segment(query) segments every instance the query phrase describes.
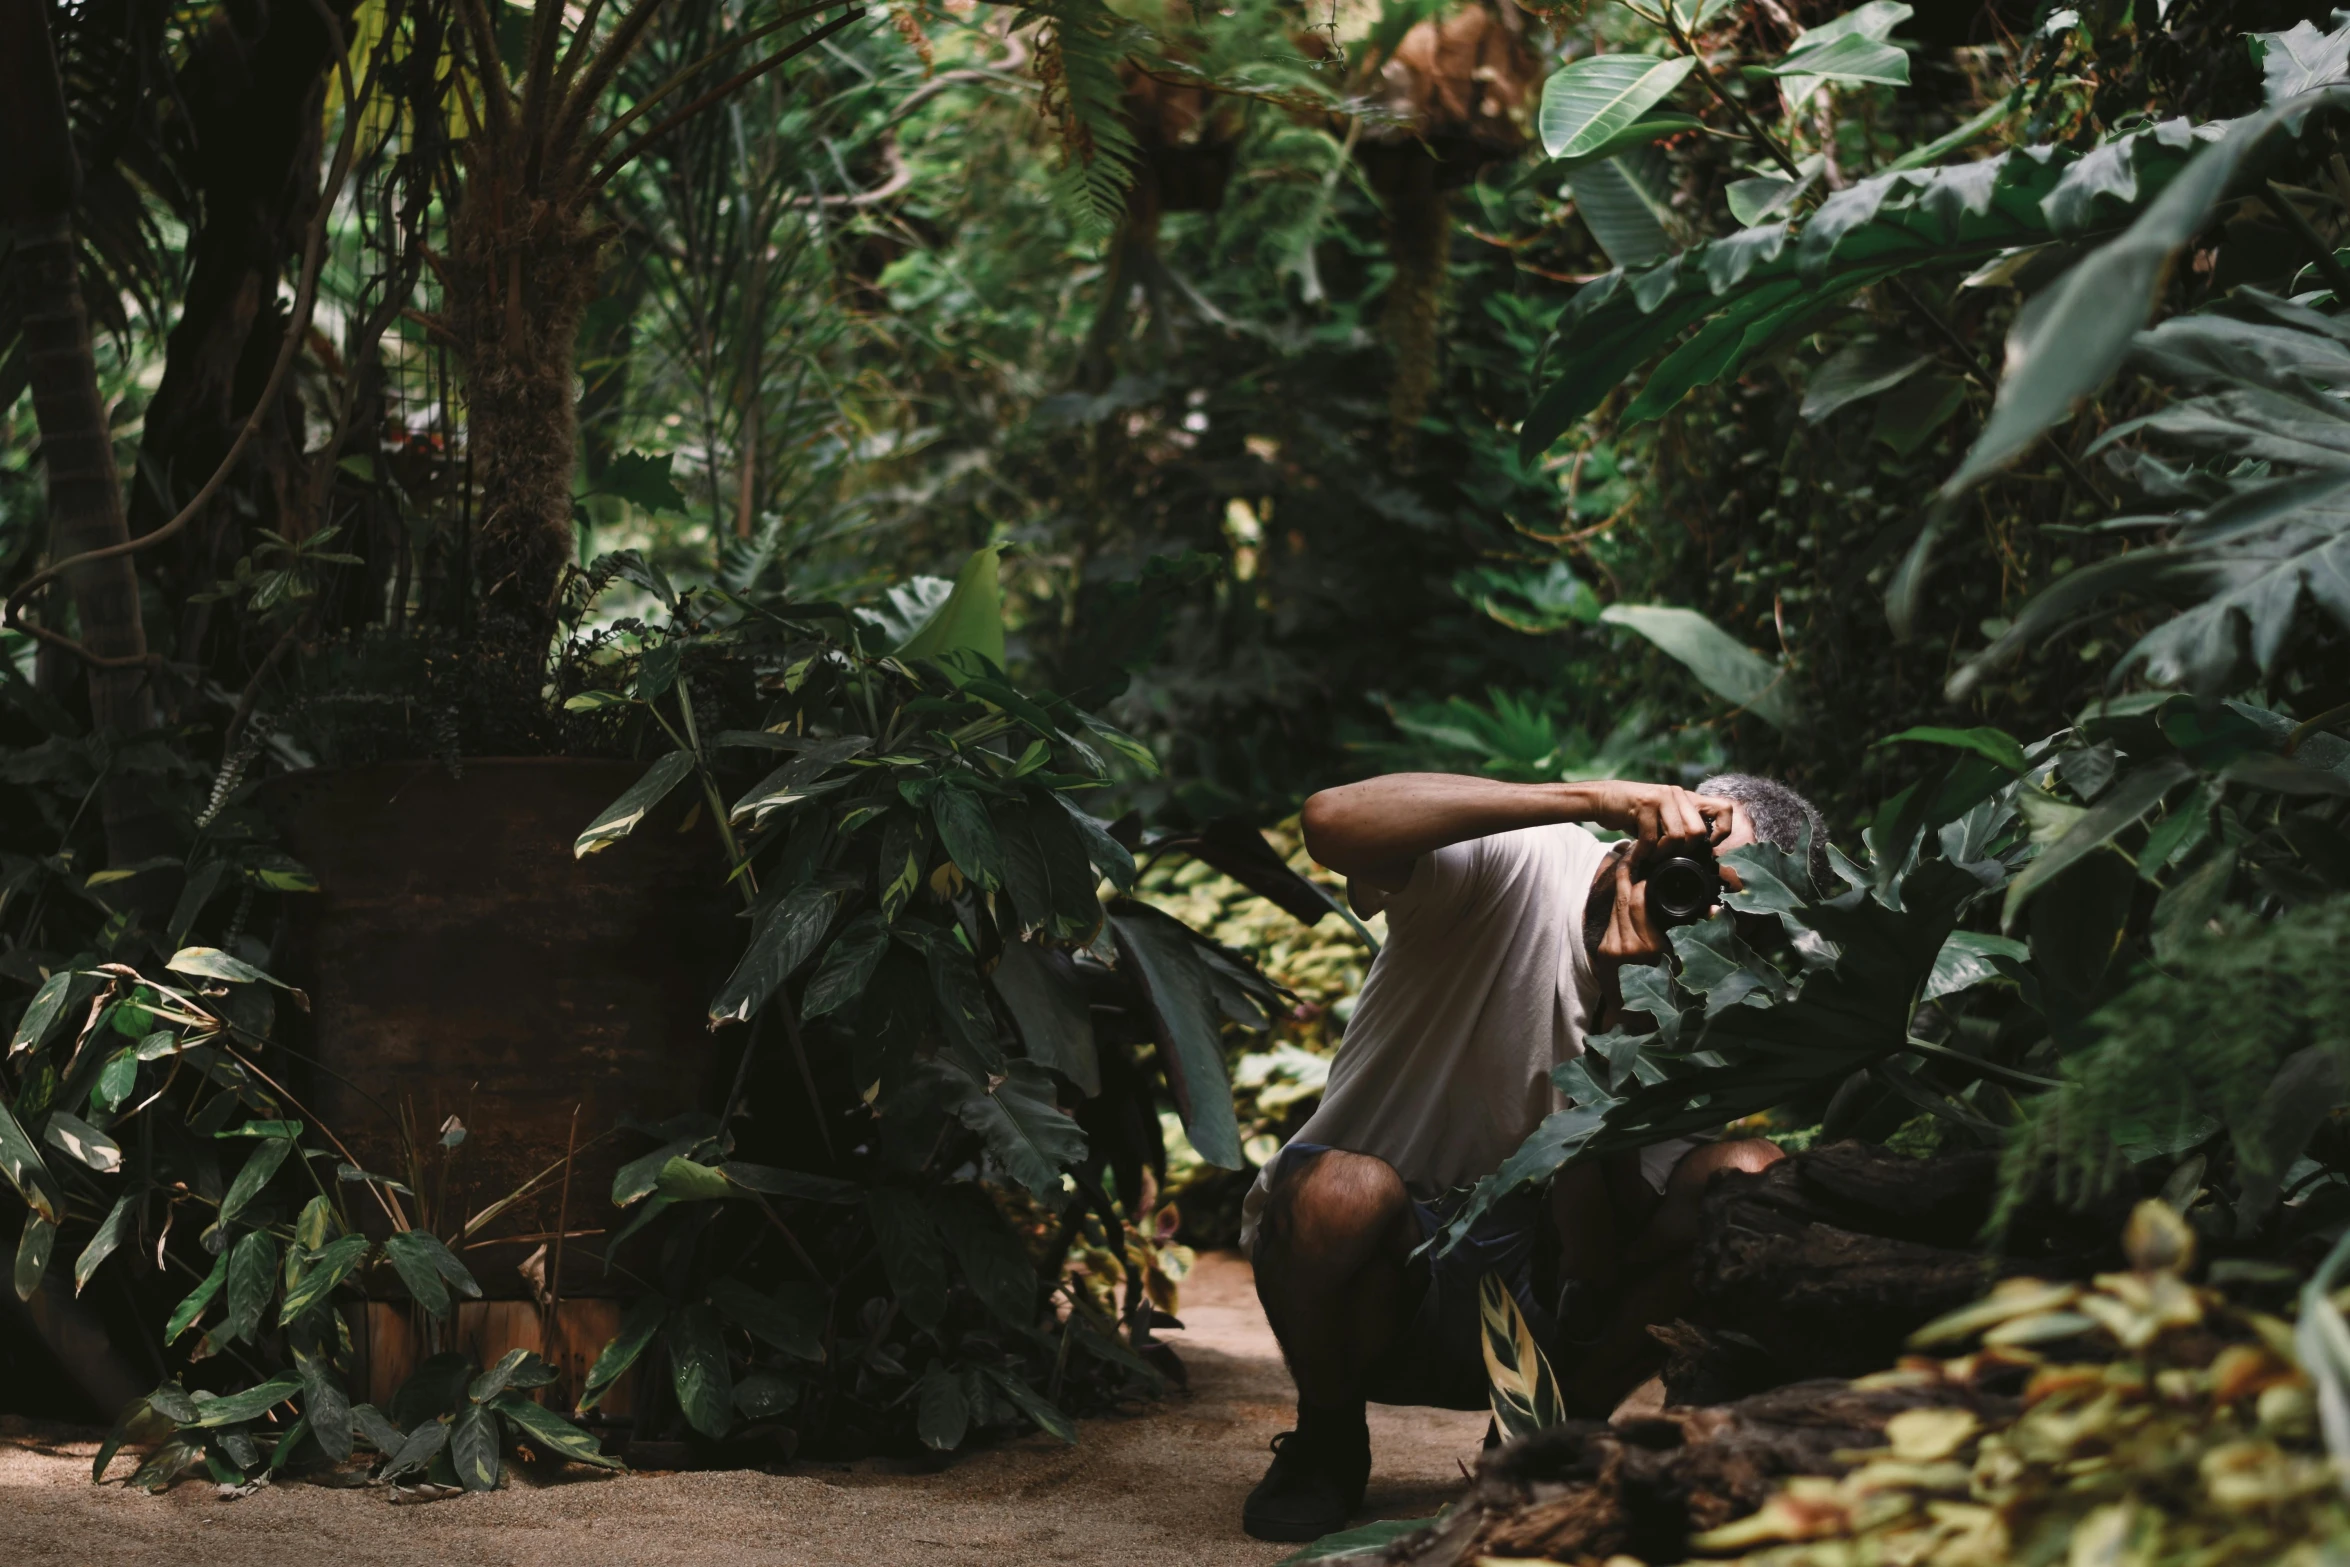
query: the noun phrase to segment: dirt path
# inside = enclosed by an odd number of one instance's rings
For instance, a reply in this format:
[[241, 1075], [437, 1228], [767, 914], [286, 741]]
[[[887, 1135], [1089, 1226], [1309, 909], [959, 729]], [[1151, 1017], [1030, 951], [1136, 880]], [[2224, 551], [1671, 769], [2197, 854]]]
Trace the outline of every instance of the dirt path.
[[[1222, 1255], [1205, 1257], [1183, 1291], [1184, 1332], [1167, 1334], [1189, 1366], [1192, 1392], [1141, 1416], [1087, 1421], [1075, 1449], [1035, 1436], [981, 1452], [930, 1475], [883, 1463], [798, 1466], [789, 1473], [634, 1474], [578, 1479], [413, 1507], [391, 1508], [380, 1493], [288, 1484], [233, 1503], [216, 1500], [209, 1484], [187, 1483], [160, 1499], [87, 1483], [94, 1443], [10, 1426], [0, 1438], [0, 1561], [15, 1567], [110, 1567], [117, 1563], [237, 1567], [454, 1563], [487, 1567], [702, 1567], [739, 1562], [771, 1567], [1256, 1567], [1290, 1551], [1248, 1540], [1238, 1529], [1240, 1502], [1262, 1472], [1268, 1439], [1291, 1423], [1293, 1393], [1254, 1298], [1245, 1262]], [[1374, 1466], [1366, 1517], [1429, 1514], [1454, 1494], [1485, 1430], [1482, 1414], [1373, 1408]]]

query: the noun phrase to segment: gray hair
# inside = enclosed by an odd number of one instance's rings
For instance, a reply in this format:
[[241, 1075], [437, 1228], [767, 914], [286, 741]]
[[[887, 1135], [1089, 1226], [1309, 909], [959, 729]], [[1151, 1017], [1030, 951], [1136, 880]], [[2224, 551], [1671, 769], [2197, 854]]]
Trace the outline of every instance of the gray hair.
[[1756, 775], [1728, 774], [1707, 778], [1697, 785], [1696, 793], [1730, 799], [1743, 806], [1758, 838], [1792, 854], [1804, 853], [1807, 835], [1809, 868], [1815, 886], [1825, 893], [1829, 887], [1828, 830], [1822, 813], [1810, 800], [1783, 783]]

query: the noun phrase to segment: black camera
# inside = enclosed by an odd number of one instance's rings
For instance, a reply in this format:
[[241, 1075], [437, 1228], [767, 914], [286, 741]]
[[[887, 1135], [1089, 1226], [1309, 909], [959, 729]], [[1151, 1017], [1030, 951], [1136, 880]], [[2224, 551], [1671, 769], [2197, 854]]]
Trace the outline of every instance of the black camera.
[[1710, 850], [1703, 849], [1677, 854], [1653, 862], [1641, 877], [1650, 923], [1661, 929], [1702, 921], [1721, 900], [1722, 886], [1717, 862]]

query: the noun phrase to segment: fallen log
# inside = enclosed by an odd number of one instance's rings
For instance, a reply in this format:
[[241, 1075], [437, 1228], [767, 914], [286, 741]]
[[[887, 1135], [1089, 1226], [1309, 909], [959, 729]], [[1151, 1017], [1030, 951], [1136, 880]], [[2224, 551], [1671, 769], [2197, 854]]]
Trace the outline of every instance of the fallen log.
[[1849, 1453], [1883, 1446], [1886, 1424], [1909, 1409], [1963, 1409], [1984, 1424], [2006, 1421], [2020, 1407], [2009, 1379], [1979, 1384], [1898, 1372], [1861, 1383], [1832, 1379], [1808, 1381], [1714, 1407], [1676, 1408], [1614, 1426], [1583, 1420], [1557, 1426], [1496, 1449], [1482, 1461], [1469, 1492], [1440, 1523], [1392, 1543], [1378, 1559], [1402, 1567], [1468, 1567], [1486, 1557], [1572, 1562], [1628, 1555], [1650, 1562], [1680, 1561], [1692, 1536], [1755, 1511], [1792, 1475], [1841, 1475], [1852, 1465]]

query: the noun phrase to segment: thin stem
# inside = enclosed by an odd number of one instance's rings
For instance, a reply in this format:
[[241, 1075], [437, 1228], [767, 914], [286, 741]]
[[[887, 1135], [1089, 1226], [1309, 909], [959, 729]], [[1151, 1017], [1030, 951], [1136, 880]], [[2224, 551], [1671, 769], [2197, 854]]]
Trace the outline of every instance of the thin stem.
[[2316, 267], [2326, 280], [2338, 306], [2350, 305], [2350, 268], [2346, 268], [2293, 202], [2281, 191], [2273, 180], [2263, 178], [2261, 194], [2266, 204], [2282, 218], [2310, 252]]
[[1923, 1054], [1960, 1063], [1975, 1071], [2013, 1086], [2043, 1089], [2061, 1088], [2067, 1086], [2061, 1081], [2011, 1068], [1947, 1047], [1911, 1037], [1904, 1040], [1904, 1048]]
[[1804, 176], [1788, 150], [1775, 138], [1769, 135], [1742, 102], [1730, 95], [1668, 5], [1664, 20], [1675, 43], [1689, 55], [1701, 82], [1733, 115], [1757, 144], [1762, 147], [1790, 178], [1799, 180]]

